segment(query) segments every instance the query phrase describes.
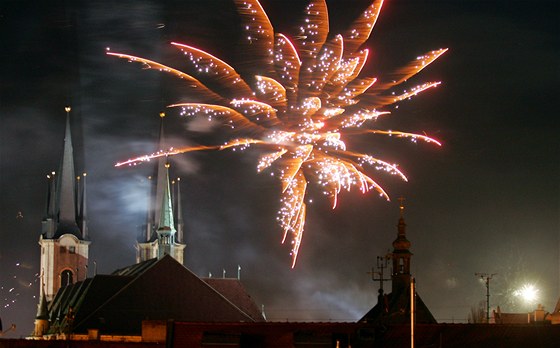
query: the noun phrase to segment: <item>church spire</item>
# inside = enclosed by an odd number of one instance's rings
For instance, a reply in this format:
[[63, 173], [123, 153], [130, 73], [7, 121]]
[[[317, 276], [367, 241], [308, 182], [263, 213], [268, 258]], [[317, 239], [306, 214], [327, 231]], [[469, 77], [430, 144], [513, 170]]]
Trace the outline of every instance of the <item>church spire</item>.
[[61, 169], [59, 179], [59, 191], [59, 221], [64, 222], [76, 222], [75, 197], [75, 193], [74, 189], [75, 185], [75, 178], [73, 152], [70, 124], [70, 113], [71, 109], [68, 105], [65, 109], [67, 114], [66, 121], [66, 127], [64, 141], [63, 160], [62, 158]]
[[394, 292], [398, 288], [405, 288], [409, 286], [411, 280], [410, 265], [410, 261], [412, 254], [409, 250], [411, 245], [410, 241], [406, 237], [406, 224], [404, 218], [404, 198], [399, 198], [400, 206], [399, 204], [400, 216], [397, 227], [398, 230], [397, 237], [392, 244], [394, 249], [391, 255], [393, 269], [392, 274], [392, 288]]
[[62, 287], [79, 279], [80, 271], [87, 268], [90, 242], [88, 238], [85, 199], [85, 176], [82, 184], [76, 177], [75, 173], [71, 130], [70, 123], [70, 107], [65, 107], [66, 115], [65, 133], [62, 159], [59, 172], [46, 175], [49, 181], [47, 211], [47, 215], [42, 222], [42, 231], [39, 241], [41, 248], [41, 270], [44, 284], [41, 290], [44, 294], [47, 301], [52, 301], [57, 291]]
[[165, 184], [162, 198], [161, 202], [161, 206], [159, 224], [159, 228], [169, 228], [175, 230], [174, 226], [173, 209], [172, 205], [170, 185], [169, 174], [169, 163], [165, 163], [165, 173], [164, 178]]
[[87, 173], [83, 172], [81, 179], [81, 187], [79, 208], [80, 222], [80, 227], [82, 234], [82, 239], [86, 240], [88, 239], [87, 216], [87, 212], [86, 191], [87, 193], [86, 186], [86, 181]]
[[171, 254], [171, 249], [175, 243], [175, 235], [176, 231], [174, 225], [173, 211], [170, 188], [169, 177], [169, 165], [167, 162], [165, 165], [165, 177], [164, 175], [165, 185], [161, 202], [160, 217], [157, 230], [159, 250], [158, 254], [158, 258], [162, 257], [166, 254]]
[[[137, 262], [141, 262], [154, 258], [160, 258], [167, 254], [171, 255], [174, 259], [183, 265], [183, 257], [185, 245], [181, 243], [183, 236], [182, 218], [180, 211], [180, 202], [178, 207], [179, 211], [177, 216], [178, 226], [175, 226], [171, 186], [170, 187], [169, 164], [166, 157], [162, 157], [158, 160], [156, 177], [151, 177], [151, 180], [155, 180], [155, 186], [152, 181], [151, 187], [152, 189], [150, 196], [150, 208], [148, 212], [148, 219], [146, 227], [146, 239], [139, 240], [136, 245], [136, 258]], [[163, 151], [166, 147], [164, 140], [163, 120], [166, 114], [162, 112], [160, 115], [159, 151]], [[176, 234], [179, 229], [179, 235]]]
[[56, 195], [57, 197], [56, 188], [56, 179], [54, 170], [51, 174], [47, 174], [47, 195], [46, 210], [46, 214], [42, 221], [42, 234], [47, 238], [53, 238], [56, 228]]
[[[154, 208], [154, 221], [156, 224], [160, 221], [162, 212], [161, 211], [161, 206], [157, 204], [162, 201], [166, 184], [169, 185], [169, 181], [166, 182], [166, 173], [167, 157], [160, 157], [158, 160], [157, 174], [156, 181], [156, 204]], [[164, 130], [164, 119], [166, 113], [162, 112], [159, 114], [160, 118], [160, 130], [158, 146], [158, 151], [161, 151], [165, 149]], [[160, 226], [157, 224], [156, 228]]]

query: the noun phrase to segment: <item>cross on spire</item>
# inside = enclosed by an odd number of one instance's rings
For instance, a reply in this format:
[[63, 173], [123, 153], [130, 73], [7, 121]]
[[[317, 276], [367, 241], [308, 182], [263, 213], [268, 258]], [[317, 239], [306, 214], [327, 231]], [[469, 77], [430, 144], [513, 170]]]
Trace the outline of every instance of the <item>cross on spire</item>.
[[400, 213], [400, 217], [402, 218], [404, 214], [404, 208], [405, 210], [404, 203], [406, 199], [402, 196], [398, 198], [399, 204]]

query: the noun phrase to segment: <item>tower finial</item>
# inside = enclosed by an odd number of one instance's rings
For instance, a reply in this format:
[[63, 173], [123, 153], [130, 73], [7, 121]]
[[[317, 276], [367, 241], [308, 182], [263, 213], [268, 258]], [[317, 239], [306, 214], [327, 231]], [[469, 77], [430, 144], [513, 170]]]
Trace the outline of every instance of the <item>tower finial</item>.
[[406, 199], [402, 196], [398, 198], [399, 202], [400, 216], [402, 219], [404, 215], [404, 208], [405, 210], [404, 202]]

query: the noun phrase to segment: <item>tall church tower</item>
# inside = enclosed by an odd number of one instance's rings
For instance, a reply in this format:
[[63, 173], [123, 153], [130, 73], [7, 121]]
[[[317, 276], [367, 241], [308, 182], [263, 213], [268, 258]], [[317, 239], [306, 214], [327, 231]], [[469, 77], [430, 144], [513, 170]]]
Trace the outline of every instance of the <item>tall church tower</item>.
[[398, 230], [397, 237], [392, 244], [394, 249], [390, 256], [392, 263], [392, 292], [401, 291], [410, 287], [411, 279], [411, 274], [410, 270], [412, 253], [410, 252], [411, 242], [406, 237], [406, 225], [404, 219], [404, 203], [403, 205], [404, 198], [400, 198], [400, 217], [398, 221], [397, 230]]
[[[404, 218], [404, 198], [400, 198], [400, 215], [397, 226], [397, 238], [392, 242], [393, 250], [385, 259], [391, 262], [392, 266], [391, 280], [392, 284], [391, 294], [384, 294], [382, 290], [379, 292], [378, 303], [367, 313], [359, 320], [362, 322], [372, 323], [385, 325], [390, 324], [404, 324], [410, 322], [411, 302], [411, 283], [413, 280], [411, 273], [411, 256], [413, 255], [410, 251], [411, 243], [406, 236], [406, 226]], [[430, 311], [423, 301], [418, 293], [414, 289], [414, 312], [415, 322], [421, 324], [433, 324], [437, 323]], [[389, 280], [384, 278], [381, 273], [380, 281]]]
[[[136, 263], [155, 258], [162, 258], [167, 253], [180, 263], [183, 264], [184, 258], [184, 250], [186, 246], [183, 242], [183, 222], [181, 209], [179, 185], [180, 179], [177, 179], [176, 209], [177, 219], [174, 218], [173, 199], [170, 185], [169, 172], [169, 163], [167, 157], [160, 157], [158, 161], [156, 178], [155, 193], [150, 196], [150, 206], [146, 226], [144, 233], [137, 242], [136, 247]], [[165, 114], [160, 112], [160, 123], [159, 150], [166, 148], [164, 142], [163, 121]], [[176, 219], [177, 225], [174, 224]]]
[[90, 241], [88, 237], [86, 207], [85, 203], [86, 181], [86, 174], [77, 179], [75, 175], [70, 123], [70, 107], [66, 107], [66, 126], [62, 159], [59, 172], [53, 172], [47, 177], [49, 181], [45, 216], [42, 221], [42, 233], [39, 240], [39, 244], [41, 248], [40, 267], [42, 286], [40, 286], [40, 298], [50, 302], [60, 288], [87, 278], [88, 257]]

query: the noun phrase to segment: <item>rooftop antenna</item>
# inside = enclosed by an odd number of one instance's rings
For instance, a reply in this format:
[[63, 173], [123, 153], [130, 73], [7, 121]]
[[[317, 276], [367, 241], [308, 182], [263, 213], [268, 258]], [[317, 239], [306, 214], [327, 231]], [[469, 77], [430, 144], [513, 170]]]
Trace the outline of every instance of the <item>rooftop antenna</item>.
[[488, 274], [490, 273], [480, 273], [478, 272], [474, 275], [485, 281], [486, 290], [486, 323], [489, 323], [490, 317], [490, 301], [489, 303], [490, 297], [490, 281], [496, 273]]
[[382, 296], [384, 292], [383, 288], [383, 284], [385, 281], [389, 281], [392, 279], [388, 278], [384, 278], [384, 270], [389, 267], [388, 266], [388, 261], [389, 257], [387, 255], [386, 257], [378, 256], [377, 259], [376, 266], [377, 270], [376, 272], [372, 266], [372, 268], [371, 272], [367, 272], [372, 275], [372, 281], [379, 281], [379, 295]]

